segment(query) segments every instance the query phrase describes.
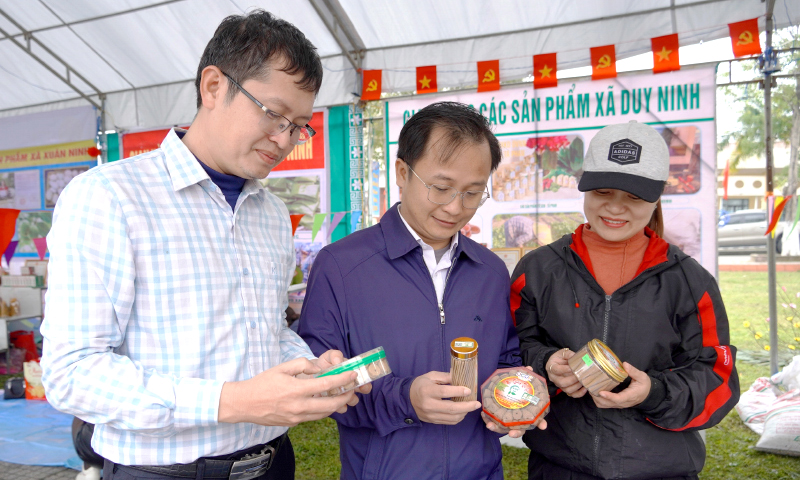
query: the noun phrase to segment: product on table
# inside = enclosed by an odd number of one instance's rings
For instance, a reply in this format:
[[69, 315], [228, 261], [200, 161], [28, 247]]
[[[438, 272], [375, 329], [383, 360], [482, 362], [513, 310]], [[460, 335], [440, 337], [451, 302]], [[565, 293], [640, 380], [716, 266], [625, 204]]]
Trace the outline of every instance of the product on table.
[[512, 429], [527, 430], [535, 427], [544, 416], [549, 412], [550, 400], [545, 380], [540, 376], [523, 367], [497, 369], [481, 386], [483, 413], [504, 431]]
[[610, 391], [626, 379], [628, 375], [622, 367], [622, 363], [616, 355], [608, 346], [598, 339], [593, 339], [576, 352], [568, 361], [569, 366], [580, 382], [592, 395], [596, 396], [602, 391]]
[[381, 346], [357, 356], [351, 358], [343, 363], [329, 367], [315, 376], [316, 378], [327, 376], [336, 375], [341, 373], [353, 371], [357, 373], [357, 377], [355, 382], [323, 392], [321, 396], [333, 396], [341, 394], [354, 389], [383, 377], [391, 373], [391, 369], [386, 358], [385, 351]]
[[477, 401], [478, 379], [477, 381], [478, 359], [478, 344], [476, 340], [466, 337], [460, 337], [455, 339], [451, 343], [451, 385], [456, 386], [462, 386], [470, 389], [470, 394], [466, 396], [454, 397], [451, 400], [457, 402]]

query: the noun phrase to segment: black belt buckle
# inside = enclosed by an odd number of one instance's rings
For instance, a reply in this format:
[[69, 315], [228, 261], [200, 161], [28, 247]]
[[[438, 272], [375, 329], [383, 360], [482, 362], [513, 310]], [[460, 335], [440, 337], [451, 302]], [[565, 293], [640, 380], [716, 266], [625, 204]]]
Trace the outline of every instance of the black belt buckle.
[[254, 454], [253, 458], [246, 458], [234, 462], [230, 471], [229, 480], [249, 480], [262, 475], [270, 468], [275, 456], [275, 448], [270, 445], [266, 445], [259, 454]]

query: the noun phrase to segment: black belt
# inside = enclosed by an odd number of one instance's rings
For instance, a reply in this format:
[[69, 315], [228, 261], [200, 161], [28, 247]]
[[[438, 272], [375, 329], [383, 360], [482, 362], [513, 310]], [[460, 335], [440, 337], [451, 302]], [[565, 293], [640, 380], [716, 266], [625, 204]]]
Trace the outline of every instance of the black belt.
[[259, 445], [227, 455], [212, 457], [202, 457], [191, 464], [179, 464], [160, 466], [145, 466], [135, 465], [128, 467], [134, 469], [168, 476], [184, 478], [196, 478], [198, 467], [201, 462], [205, 465], [202, 478], [214, 479], [247, 480], [263, 475], [271, 466], [277, 451], [288, 435], [284, 434], [265, 444]]

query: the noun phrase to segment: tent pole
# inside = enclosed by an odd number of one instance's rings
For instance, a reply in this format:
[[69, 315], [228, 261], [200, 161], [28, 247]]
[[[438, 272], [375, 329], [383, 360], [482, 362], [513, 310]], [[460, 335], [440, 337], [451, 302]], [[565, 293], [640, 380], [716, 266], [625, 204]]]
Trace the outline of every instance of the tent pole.
[[106, 123], [105, 119], [106, 113], [106, 96], [101, 94], [101, 118], [100, 122], [101, 134], [100, 136], [101, 140], [101, 164], [108, 163], [108, 146], [106, 130]]
[[[767, 237], [768, 269], [769, 313], [769, 323], [770, 333], [769, 338], [770, 350], [770, 375], [777, 373], [778, 365], [777, 307], [776, 288], [775, 239], [771, 232]], [[772, 117], [771, 94], [772, 84], [771, 69], [764, 69], [764, 99], [766, 158], [766, 193], [768, 201], [768, 216], [770, 222], [774, 209], [773, 158]], [[766, 19], [766, 52], [770, 52], [772, 47], [773, 15], [772, 11], [774, 4], [774, 0], [769, 0], [767, 4]]]

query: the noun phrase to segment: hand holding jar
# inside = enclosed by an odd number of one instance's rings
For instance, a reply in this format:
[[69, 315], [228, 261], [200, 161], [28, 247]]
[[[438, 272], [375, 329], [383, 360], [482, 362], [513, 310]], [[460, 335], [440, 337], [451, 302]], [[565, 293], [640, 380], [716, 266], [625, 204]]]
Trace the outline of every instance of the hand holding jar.
[[592, 398], [598, 408], [616, 408], [620, 409], [633, 407], [642, 403], [648, 397], [651, 387], [651, 380], [647, 373], [639, 370], [627, 362], [623, 362], [623, 368], [631, 378], [631, 382], [629, 386], [618, 393], [614, 393], [606, 391], [602, 391]]
[[576, 353], [565, 347], [551, 355], [546, 364], [546, 369], [549, 380], [569, 396], [573, 398], [579, 398], [585, 395], [587, 392], [586, 388], [582, 385], [570, 367], [567, 361]]

